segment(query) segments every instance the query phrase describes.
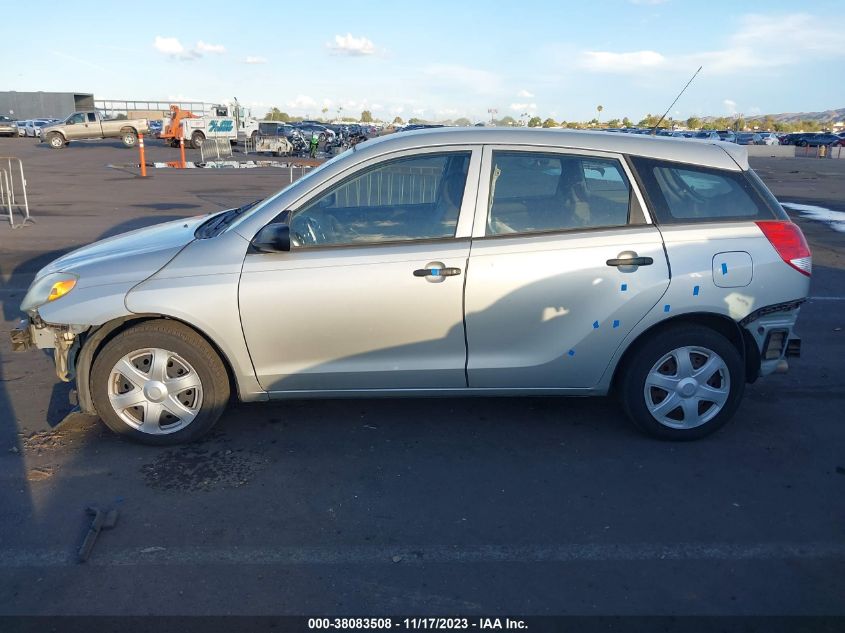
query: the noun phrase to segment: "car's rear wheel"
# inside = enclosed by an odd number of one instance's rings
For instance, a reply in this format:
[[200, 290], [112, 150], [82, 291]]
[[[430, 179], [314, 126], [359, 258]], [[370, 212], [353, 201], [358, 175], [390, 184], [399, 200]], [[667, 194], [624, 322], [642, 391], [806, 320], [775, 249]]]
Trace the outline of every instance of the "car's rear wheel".
[[701, 438], [717, 430], [730, 420], [738, 406], [744, 390], [745, 380], [744, 364], [736, 347], [722, 335], [711, 329], [696, 325], [681, 325], [663, 331], [647, 340], [634, 351], [624, 367], [620, 383], [622, 401], [627, 414], [637, 427], [648, 434], [662, 439], [689, 440]]
[[168, 445], [193, 441], [208, 432], [218, 420], [228, 402], [230, 391], [226, 369], [214, 348], [201, 336], [187, 326], [174, 321], [158, 320], [143, 323], [126, 330], [110, 341], [95, 358], [91, 374], [91, 392], [95, 407], [102, 420], [115, 432], [145, 444]]
[[126, 130], [121, 132], [121, 139], [125, 147], [131, 148], [135, 146], [138, 141], [138, 137], [136, 133], [132, 130]]
[[195, 130], [191, 137], [191, 144], [194, 149], [200, 149], [205, 141], [205, 137], [203, 133]]

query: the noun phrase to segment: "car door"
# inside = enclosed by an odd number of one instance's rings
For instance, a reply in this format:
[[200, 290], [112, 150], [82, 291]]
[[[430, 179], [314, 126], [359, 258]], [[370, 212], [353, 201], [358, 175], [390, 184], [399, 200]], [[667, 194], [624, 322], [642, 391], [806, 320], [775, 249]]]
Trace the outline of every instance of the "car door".
[[651, 223], [623, 156], [602, 152], [485, 146], [465, 298], [469, 388], [534, 388], [587, 390], [598, 383], [613, 354], [628, 333], [660, 299], [669, 285], [669, 271], [659, 230]]
[[67, 140], [78, 139], [82, 139], [87, 137], [86, 120], [85, 113], [80, 112], [74, 114], [67, 119], [64, 128]]
[[480, 165], [480, 148], [458, 147], [395, 154], [388, 158], [371, 159], [348, 176], [339, 175], [321, 187], [288, 215], [293, 245], [290, 252], [269, 254], [250, 253], [245, 258], [239, 293], [243, 330], [259, 383], [277, 398], [292, 393], [367, 390], [464, 389], [466, 352], [463, 322], [463, 291]]

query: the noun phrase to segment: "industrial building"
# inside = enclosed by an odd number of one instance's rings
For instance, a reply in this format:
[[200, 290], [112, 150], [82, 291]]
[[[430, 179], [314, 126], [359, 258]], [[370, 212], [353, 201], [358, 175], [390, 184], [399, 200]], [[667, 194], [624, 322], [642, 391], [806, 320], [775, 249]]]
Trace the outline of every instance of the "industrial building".
[[42, 118], [62, 118], [75, 111], [95, 108], [93, 93], [57, 92], [27, 92], [1, 91], [0, 96], [0, 114], [19, 120]]

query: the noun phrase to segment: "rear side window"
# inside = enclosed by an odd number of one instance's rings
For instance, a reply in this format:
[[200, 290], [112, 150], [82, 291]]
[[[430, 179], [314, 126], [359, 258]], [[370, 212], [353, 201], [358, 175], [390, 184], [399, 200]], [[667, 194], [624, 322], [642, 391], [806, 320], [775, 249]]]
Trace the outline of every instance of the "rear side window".
[[657, 221], [664, 224], [677, 223], [783, 219], [781, 209], [764, 195], [765, 188], [757, 177], [756, 181], [745, 172], [716, 169], [636, 157], [632, 160], [643, 183]]

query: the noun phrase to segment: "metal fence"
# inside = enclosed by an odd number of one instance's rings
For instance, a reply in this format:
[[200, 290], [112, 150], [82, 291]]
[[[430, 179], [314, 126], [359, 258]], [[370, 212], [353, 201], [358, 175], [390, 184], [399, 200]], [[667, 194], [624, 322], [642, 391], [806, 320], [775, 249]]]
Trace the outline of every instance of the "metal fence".
[[220, 160], [232, 157], [232, 146], [229, 138], [206, 137], [201, 146], [200, 145], [201, 162], [206, 162], [209, 160]]
[[354, 179], [336, 190], [337, 207], [377, 206], [433, 203], [436, 198], [438, 185], [442, 172], [442, 168], [397, 166], [387, 169], [377, 169]]
[[[34, 222], [30, 215], [28, 204], [27, 185], [21, 160], [15, 157], [0, 157], [0, 205], [4, 211], [8, 213], [9, 224], [13, 229], [20, 228], [28, 223]], [[23, 220], [16, 225], [15, 214], [22, 216]]]

